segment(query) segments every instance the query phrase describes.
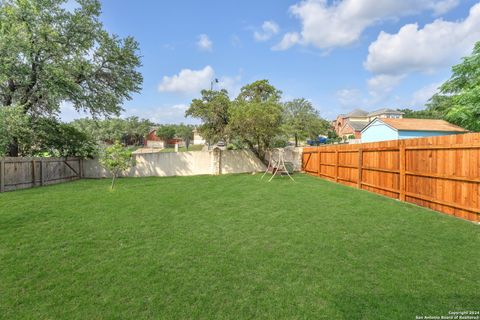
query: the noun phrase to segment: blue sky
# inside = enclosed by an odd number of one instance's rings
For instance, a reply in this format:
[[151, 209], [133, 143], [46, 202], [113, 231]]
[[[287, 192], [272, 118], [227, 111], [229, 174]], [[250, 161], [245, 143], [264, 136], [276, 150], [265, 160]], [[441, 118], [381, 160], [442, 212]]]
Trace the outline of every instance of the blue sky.
[[[108, 31], [123, 36], [132, 35], [140, 44], [143, 66], [141, 70], [144, 77], [143, 90], [125, 103], [123, 116], [136, 115], [160, 123], [197, 122], [183, 117], [185, 109], [202, 88], [208, 88], [213, 77], [221, 80], [217, 87], [227, 88], [233, 97], [242, 85], [261, 79], [267, 79], [283, 92], [283, 100], [303, 97], [311, 101], [324, 118], [333, 119], [338, 114], [356, 108], [371, 110], [385, 107], [422, 109], [426, 100], [435, 92], [437, 86], [450, 77], [450, 66], [459, 62], [461, 57], [470, 53], [474, 43], [480, 39], [480, 5], [478, 1], [462, 0], [351, 0], [336, 1], [316, 0], [295, 1], [275, 0], [250, 1], [192, 0], [163, 1], [145, 0], [135, 1], [103, 0], [101, 20]], [[61, 117], [67, 121], [81, 116], [65, 106]]]

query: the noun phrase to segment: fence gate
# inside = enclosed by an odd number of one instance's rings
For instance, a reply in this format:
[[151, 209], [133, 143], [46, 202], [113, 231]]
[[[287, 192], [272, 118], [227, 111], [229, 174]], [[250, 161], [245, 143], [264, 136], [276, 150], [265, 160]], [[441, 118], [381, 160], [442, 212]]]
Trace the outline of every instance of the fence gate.
[[79, 158], [21, 158], [11, 157], [9, 158], [0, 158], [0, 192], [10, 191], [65, 182], [82, 178], [82, 160]]

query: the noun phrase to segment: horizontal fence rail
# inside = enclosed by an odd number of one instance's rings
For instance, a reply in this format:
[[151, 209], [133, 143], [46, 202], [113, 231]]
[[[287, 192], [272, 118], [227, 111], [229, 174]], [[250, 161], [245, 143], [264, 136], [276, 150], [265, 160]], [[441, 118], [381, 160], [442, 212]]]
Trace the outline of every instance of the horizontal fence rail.
[[433, 209], [438, 211], [472, 221], [480, 222], [480, 133], [465, 134], [402, 140], [396, 140], [372, 143], [345, 145], [333, 145], [304, 148], [302, 156], [302, 168], [306, 173], [354, 187]]
[[82, 178], [82, 160], [79, 158], [20, 158], [12, 157], [10, 158], [0, 158], [0, 192], [10, 191], [60, 183]]

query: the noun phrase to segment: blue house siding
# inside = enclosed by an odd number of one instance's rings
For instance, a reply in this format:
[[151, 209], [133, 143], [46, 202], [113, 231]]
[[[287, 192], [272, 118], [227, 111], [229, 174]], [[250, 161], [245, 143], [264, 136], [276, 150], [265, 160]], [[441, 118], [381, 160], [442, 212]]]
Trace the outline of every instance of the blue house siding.
[[422, 138], [421, 137], [442, 136], [447, 135], [458, 134], [459, 132], [436, 131], [403, 131], [399, 130], [398, 133], [399, 139]]
[[399, 135], [397, 131], [381, 122], [376, 120], [370, 124], [362, 133], [361, 137], [361, 141], [364, 143], [369, 142], [373, 142], [391, 140], [395, 140], [399, 138]]

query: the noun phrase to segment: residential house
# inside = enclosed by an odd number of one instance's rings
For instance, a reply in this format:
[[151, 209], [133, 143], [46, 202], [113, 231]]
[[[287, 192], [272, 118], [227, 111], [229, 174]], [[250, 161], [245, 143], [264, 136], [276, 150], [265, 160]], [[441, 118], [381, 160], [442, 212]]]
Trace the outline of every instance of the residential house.
[[387, 118], [376, 118], [367, 125], [361, 132], [361, 137], [362, 143], [367, 142], [374, 142], [390, 140], [404, 139], [425, 137], [447, 135], [464, 133], [469, 132], [462, 128], [442, 120], [424, 119], [409, 119]]
[[343, 137], [348, 137], [353, 135], [357, 139], [361, 139], [361, 131], [373, 120], [379, 118], [392, 118], [394, 119], [403, 118], [403, 112], [398, 111], [392, 109], [384, 108], [372, 112], [368, 112], [360, 109], [356, 109], [347, 114], [342, 114], [338, 116], [334, 124], [335, 130], [338, 136]]
[[166, 141], [164, 141], [157, 136], [157, 128], [152, 128], [146, 137], [146, 141], [145, 145], [147, 148], [162, 149], [167, 147], [168, 146], [174, 146], [175, 144], [179, 144], [179, 146], [183, 146], [183, 140], [178, 138], [170, 139]]
[[199, 134], [197, 129], [195, 128], [193, 131], [193, 144], [196, 145], [204, 145], [206, 142], [206, 140]]

